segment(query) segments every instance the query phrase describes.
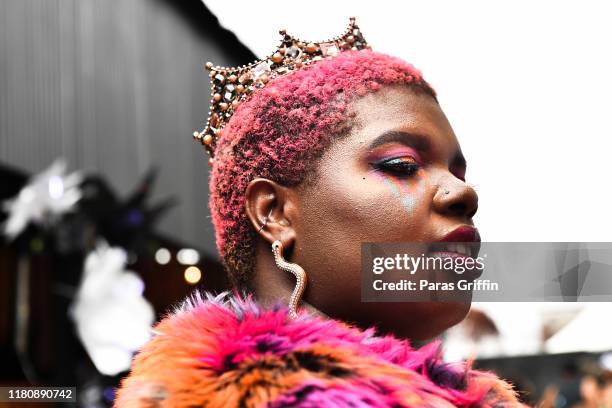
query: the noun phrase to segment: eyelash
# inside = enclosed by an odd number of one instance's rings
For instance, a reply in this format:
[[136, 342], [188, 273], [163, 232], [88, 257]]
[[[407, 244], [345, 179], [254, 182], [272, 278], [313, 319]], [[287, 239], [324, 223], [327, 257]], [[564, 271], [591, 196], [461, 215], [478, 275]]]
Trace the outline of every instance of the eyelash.
[[413, 159], [409, 157], [400, 157], [396, 158], [388, 159], [373, 164], [374, 168], [393, 175], [400, 177], [408, 177], [414, 174], [420, 167], [418, 163]]

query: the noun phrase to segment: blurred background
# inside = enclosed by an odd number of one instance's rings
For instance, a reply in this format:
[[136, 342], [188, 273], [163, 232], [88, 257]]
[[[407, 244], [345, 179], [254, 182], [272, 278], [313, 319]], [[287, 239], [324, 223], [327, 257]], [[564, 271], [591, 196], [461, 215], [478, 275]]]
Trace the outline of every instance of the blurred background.
[[[226, 66], [246, 64], [271, 52], [278, 42], [281, 27], [302, 38], [318, 40], [339, 34], [354, 15], [373, 48], [405, 58], [419, 68], [439, 92], [440, 102], [456, 132], [468, 162], [467, 179], [475, 185], [481, 201], [475, 221], [485, 241], [609, 241], [612, 219], [607, 212], [610, 200], [608, 147], [612, 129], [608, 114], [612, 92], [609, 11], [603, 2], [422, 2], [256, 2], [144, 0], [6, 0], [0, 3], [0, 189], [2, 234], [0, 252], [0, 385], [56, 385], [78, 387], [79, 406], [110, 407], [117, 383], [129, 368], [132, 353], [150, 337], [150, 325], [196, 288], [220, 292], [228, 286], [218, 259], [207, 206], [208, 168], [206, 153], [190, 137], [205, 125], [211, 86], [202, 65], [207, 61]], [[612, 306], [606, 303], [477, 303], [465, 322], [444, 334], [447, 361], [475, 358], [476, 367], [491, 369], [515, 383], [525, 401], [551, 407], [612, 407]]]

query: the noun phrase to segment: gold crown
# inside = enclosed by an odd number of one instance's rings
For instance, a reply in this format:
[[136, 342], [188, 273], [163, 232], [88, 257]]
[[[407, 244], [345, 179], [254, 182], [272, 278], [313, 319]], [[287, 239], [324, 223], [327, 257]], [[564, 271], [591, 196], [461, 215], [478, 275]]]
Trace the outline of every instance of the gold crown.
[[207, 123], [204, 130], [193, 134], [194, 139], [202, 143], [210, 155], [209, 163], [212, 163], [218, 134], [229, 120], [238, 106], [246, 100], [257, 89], [262, 88], [272, 79], [308, 65], [321, 59], [333, 57], [342, 51], [351, 49], [355, 50], [370, 48], [356, 23], [355, 18], [351, 16], [349, 25], [343, 34], [325, 41], [317, 42], [304, 41], [288, 34], [283, 30], [279, 31], [282, 37], [281, 43], [273, 53], [265, 58], [243, 66], [233, 67], [214, 66], [211, 62], [207, 62], [205, 66], [209, 73], [211, 80], [211, 100]]

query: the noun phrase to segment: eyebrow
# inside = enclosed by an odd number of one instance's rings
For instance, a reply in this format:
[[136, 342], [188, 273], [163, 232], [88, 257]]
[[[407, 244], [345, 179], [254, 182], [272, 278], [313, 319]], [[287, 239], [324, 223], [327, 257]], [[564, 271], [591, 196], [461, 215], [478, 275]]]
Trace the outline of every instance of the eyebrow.
[[[390, 130], [385, 132], [372, 141], [369, 147], [370, 150], [388, 143], [400, 143], [423, 152], [429, 152], [431, 148], [430, 141], [428, 137], [422, 134], [398, 130]], [[451, 161], [451, 166], [465, 169], [468, 163], [459, 149]]]
[[429, 139], [425, 136], [421, 134], [408, 132], [399, 130], [390, 130], [380, 135], [369, 145], [369, 149], [373, 149], [382, 145], [396, 142], [416, 149], [422, 151], [429, 151], [431, 147]]

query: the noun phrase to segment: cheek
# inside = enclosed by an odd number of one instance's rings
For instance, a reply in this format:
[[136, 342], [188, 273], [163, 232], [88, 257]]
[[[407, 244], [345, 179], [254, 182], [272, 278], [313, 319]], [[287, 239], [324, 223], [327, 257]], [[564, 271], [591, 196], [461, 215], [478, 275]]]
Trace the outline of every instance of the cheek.
[[322, 309], [342, 315], [350, 311], [337, 309], [344, 307], [351, 308], [360, 295], [361, 242], [380, 242], [422, 240], [427, 230], [427, 201], [424, 193], [427, 189], [424, 178], [414, 177], [410, 180], [392, 180], [384, 175], [353, 171], [338, 171], [331, 177], [321, 178], [317, 187], [304, 195], [302, 211], [296, 244], [298, 257], [295, 261], [303, 266], [309, 275], [308, 300]]
[[407, 219], [413, 222], [412, 218], [421, 215], [426, 206], [426, 194], [428, 182], [426, 173], [421, 169], [410, 178], [395, 178], [387, 176], [377, 172], [373, 172], [371, 176], [381, 185], [383, 185], [390, 194], [393, 200], [386, 199], [392, 207], [393, 201], [403, 208], [404, 215], [400, 219]]
[[309, 200], [304, 216], [305, 223], [304, 227], [311, 231], [311, 235], [320, 235], [321, 228], [328, 234], [327, 239], [337, 241], [337, 243], [357, 247], [363, 242], [390, 241], [409, 241], [420, 237], [426, 230], [425, 226], [429, 207], [427, 199], [428, 178], [425, 172], [420, 170], [414, 175], [403, 179], [391, 177], [374, 171], [360, 173], [353, 171], [344, 173], [352, 176], [342, 176], [342, 172], [326, 179], [326, 183], [318, 189], [318, 193]]

